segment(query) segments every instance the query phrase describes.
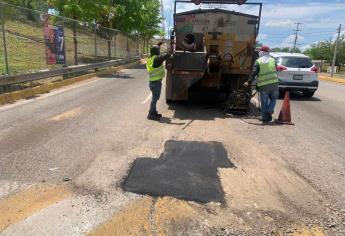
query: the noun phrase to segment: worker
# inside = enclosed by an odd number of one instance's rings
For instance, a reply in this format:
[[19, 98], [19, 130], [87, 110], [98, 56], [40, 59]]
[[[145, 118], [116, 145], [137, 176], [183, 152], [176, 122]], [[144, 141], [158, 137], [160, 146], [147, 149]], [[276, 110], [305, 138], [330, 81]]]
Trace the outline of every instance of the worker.
[[152, 120], [159, 121], [162, 116], [162, 115], [157, 112], [157, 103], [160, 98], [162, 85], [162, 81], [165, 76], [165, 71], [163, 63], [170, 56], [169, 54], [163, 55], [160, 54], [160, 46], [156, 45], [150, 49], [150, 53], [149, 57], [147, 61], [146, 67], [149, 74], [149, 87], [152, 93], [152, 99], [148, 116], [146, 117], [150, 120]]
[[277, 72], [277, 64], [274, 58], [270, 56], [270, 48], [267, 46], [261, 46], [259, 53], [259, 57], [256, 61], [253, 67], [252, 73], [249, 80], [246, 85], [250, 84], [257, 77], [257, 87], [260, 94], [261, 103], [262, 121], [265, 125], [273, 119], [272, 115], [273, 115], [276, 104], [276, 100], [277, 100], [279, 96], [279, 92]]

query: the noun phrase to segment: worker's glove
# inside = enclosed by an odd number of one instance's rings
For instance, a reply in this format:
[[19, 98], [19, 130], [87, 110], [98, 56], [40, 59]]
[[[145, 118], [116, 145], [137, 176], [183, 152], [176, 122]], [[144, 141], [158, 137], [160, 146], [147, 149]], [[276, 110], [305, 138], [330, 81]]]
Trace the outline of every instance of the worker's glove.
[[244, 85], [243, 83], [244, 87], [248, 87], [249, 85], [249, 81], [245, 82]]

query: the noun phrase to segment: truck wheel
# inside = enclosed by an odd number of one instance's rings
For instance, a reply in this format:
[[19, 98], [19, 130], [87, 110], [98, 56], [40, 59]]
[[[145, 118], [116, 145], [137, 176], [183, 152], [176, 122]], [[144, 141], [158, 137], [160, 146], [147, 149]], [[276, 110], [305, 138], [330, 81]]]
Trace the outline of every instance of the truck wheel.
[[315, 91], [303, 91], [303, 96], [306, 97], [310, 98], [314, 96], [313, 95], [315, 94]]

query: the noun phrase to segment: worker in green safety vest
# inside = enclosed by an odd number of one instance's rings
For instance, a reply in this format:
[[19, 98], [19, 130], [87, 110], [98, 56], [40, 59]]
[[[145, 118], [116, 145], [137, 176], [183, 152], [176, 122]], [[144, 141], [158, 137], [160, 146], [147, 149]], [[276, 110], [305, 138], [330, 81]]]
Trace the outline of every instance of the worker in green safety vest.
[[149, 120], [153, 120], [158, 121], [161, 119], [162, 115], [157, 112], [157, 103], [160, 98], [162, 85], [162, 81], [165, 76], [165, 69], [163, 63], [170, 55], [169, 54], [163, 55], [160, 54], [160, 46], [156, 45], [150, 49], [150, 55], [147, 61], [146, 67], [149, 74], [149, 87], [152, 93], [152, 98], [149, 113], [147, 117]]
[[277, 72], [277, 64], [274, 58], [270, 56], [270, 48], [267, 46], [261, 46], [259, 53], [259, 57], [256, 61], [253, 68], [251, 76], [248, 82], [249, 84], [257, 77], [257, 87], [260, 94], [261, 103], [262, 121], [263, 123], [267, 123], [273, 120], [272, 116], [276, 105], [276, 101], [279, 96], [279, 92]]

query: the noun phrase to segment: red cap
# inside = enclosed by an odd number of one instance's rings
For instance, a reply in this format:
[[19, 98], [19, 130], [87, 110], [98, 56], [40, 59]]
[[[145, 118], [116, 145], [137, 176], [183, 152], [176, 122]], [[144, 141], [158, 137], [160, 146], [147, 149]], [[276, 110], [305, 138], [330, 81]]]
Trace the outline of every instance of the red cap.
[[260, 51], [266, 52], [270, 52], [270, 48], [269, 47], [264, 45], [264, 47], [263, 45], [260, 49]]

